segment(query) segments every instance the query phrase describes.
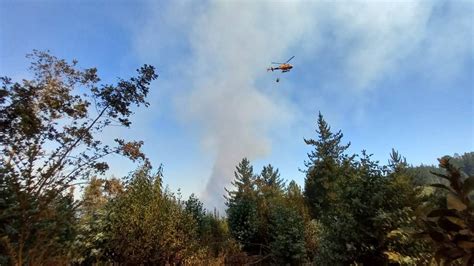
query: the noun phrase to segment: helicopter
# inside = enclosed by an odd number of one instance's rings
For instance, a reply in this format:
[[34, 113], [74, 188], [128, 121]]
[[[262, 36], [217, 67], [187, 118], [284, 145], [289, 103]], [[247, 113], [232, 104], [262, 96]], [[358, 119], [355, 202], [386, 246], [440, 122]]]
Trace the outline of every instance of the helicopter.
[[292, 56], [292, 57], [288, 59], [285, 63], [280, 63], [272, 62], [272, 64], [276, 64], [280, 66], [276, 67], [271, 67], [266, 70], [268, 71], [280, 70], [283, 72], [281, 73], [289, 72], [293, 67], [290, 63], [289, 65], [289, 61], [293, 59], [296, 56]]

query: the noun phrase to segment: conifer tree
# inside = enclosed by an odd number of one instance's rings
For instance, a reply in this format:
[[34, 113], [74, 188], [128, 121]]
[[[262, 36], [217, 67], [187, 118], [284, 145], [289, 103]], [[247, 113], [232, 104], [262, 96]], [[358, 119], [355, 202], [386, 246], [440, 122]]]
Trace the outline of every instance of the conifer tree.
[[256, 192], [255, 188], [256, 178], [253, 172], [253, 167], [248, 159], [244, 158], [239, 164], [234, 172], [235, 178], [232, 184], [235, 190], [226, 190], [228, 194], [226, 200], [229, 229], [231, 234], [242, 246], [243, 250], [251, 253], [258, 252], [258, 245], [256, 242], [258, 227], [258, 222], [256, 198]]
[[266, 193], [269, 194], [282, 193], [284, 188], [284, 182], [280, 177], [279, 170], [274, 168], [271, 164], [268, 165], [263, 167], [262, 171], [259, 177], [258, 178], [258, 185], [264, 194]]
[[76, 229], [77, 233], [72, 247], [70, 251], [73, 255], [72, 262], [88, 265], [100, 261], [107, 261], [107, 246], [110, 239], [110, 224], [109, 215], [110, 203], [120, 195], [124, 191], [123, 183], [120, 179], [113, 178], [106, 180], [93, 177], [89, 183], [85, 188], [79, 210], [79, 219], [76, 225]]
[[267, 247], [273, 238], [270, 226], [271, 222], [273, 209], [277, 206], [281, 205], [284, 199], [284, 183], [280, 176], [279, 171], [270, 164], [263, 167], [261, 173], [256, 180], [256, 192], [257, 198], [256, 198], [258, 221], [258, 232], [256, 241], [260, 244]]
[[277, 202], [272, 208], [270, 212], [269, 226], [270, 232], [270, 237], [269, 247], [274, 261], [279, 265], [285, 265], [290, 262], [293, 265], [299, 265], [306, 259], [305, 234], [305, 225], [303, 216], [294, 208], [286, 202]]
[[313, 217], [316, 217], [329, 208], [331, 198], [334, 193], [334, 186], [336, 179], [344, 173], [343, 168], [348, 166], [352, 158], [343, 153], [349, 147], [350, 143], [345, 145], [341, 145], [341, 140], [343, 136], [340, 130], [336, 133], [332, 133], [330, 127], [324, 119], [321, 113], [319, 112], [317, 124], [317, 139], [304, 139], [305, 143], [315, 148], [308, 155], [309, 161], [304, 162], [307, 168], [304, 172], [306, 173], [304, 195]]
[[192, 193], [186, 202], [185, 201], [184, 208], [186, 213], [192, 216], [196, 223], [197, 229], [198, 234], [201, 239], [204, 237], [205, 230], [205, 226], [204, 221], [206, 213], [202, 202], [198, 199], [194, 193]]

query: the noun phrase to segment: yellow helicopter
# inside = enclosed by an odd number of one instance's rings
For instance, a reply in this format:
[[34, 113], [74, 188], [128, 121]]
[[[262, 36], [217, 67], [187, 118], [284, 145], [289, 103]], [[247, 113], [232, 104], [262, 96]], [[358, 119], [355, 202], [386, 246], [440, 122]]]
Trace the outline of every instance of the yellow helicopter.
[[270, 67], [266, 70], [268, 71], [281, 70], [282, 72], [282, 73], [290, 71], [293, 67], [290, 63], [289, 65], [289, 61], [293, 59], [296, 56], [293, 56], [284, 63], [280, 63], [272, 62], [272, 64], [276, 64], [280, 66], [276, 67]]
[[[288, 59], [285, 63], [281, 63], [273, 62], [270, 64], [276, 64], [279, 66], [275, 67], [270, 66], [267, 70], [268, 71], [281, 70], [282, 73], [289, 72], [293, 67], [290, 63], [289, 65], [289, 61], [293, 59], [296, 56], [292, 56], [292, 57]], [[277, 77], [276, 82], [279, 82], [279, 78], [278, 79]]]

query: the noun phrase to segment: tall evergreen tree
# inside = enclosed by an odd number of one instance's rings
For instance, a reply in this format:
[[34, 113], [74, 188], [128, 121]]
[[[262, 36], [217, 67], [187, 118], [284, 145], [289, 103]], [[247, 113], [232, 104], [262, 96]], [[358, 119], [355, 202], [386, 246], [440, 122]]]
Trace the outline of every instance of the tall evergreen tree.
[[201, 238], [204, 232], [204, 220], [206, 213], [202, 202], [196, 197], [194, 193], [193, 192], [185, 203], [184, 206], [185, 211], [193, 217], [196, 222], [198, 234]]
[[273, 238], [270, 226], [272, 218], [272, 212], [275, 207], [281, 205], [283, 198], [284, 188], [283, 181], [280, 177], [279, 171], [269, 164], [269, 165], [263, 167], [261, 173], [256, 180], [256, 192], [257, 198], [256, 198], [258, 221], [258, 231], [256, 241], [263, 246], [268, 247]]
[[235, 180], [231, 183], [233, 187], [237, 189], [236, 191], [229, 191], [226, 189], [229, 195], [229, 199], [232, 198], [242, 197], [253, 196], [255, 189], [255, 183], [256, 177], [253, 172], [253, 167], [250, 162], [247, 158], [243, 158], [242, 160], [236, 168], [234, 174]]
[[258, 222], [256, 196], [256, 178], [253, 172], [253, 167], [248, 159], [244, 158], [239, 164], [234, 172], [235, 178], [232, 184], [235, 190], [226, 190], [228, 194], [226, 200], [229, 229], [231, 234], [242, 246], [244, 251], [252, 253], [257, 253], [259, 249], [256, 239], [258, 230]]
[[348, 166], [352, 158], [345, 155], [344, 152], [351, 144], [341, 145], [341, 140], [343, 136], [340, 130], [336, 133], [332, 133], [330, 127], [324, 119], [321, 113], [319, 112], [317, 124], [317, 139], [304, 139], [305, 143], [315, 148], [308, 155], [309, 160], [304, 163], [307, 168], [304, 172], [306, 173], [304, 195], [313, 217], [316, 217], [329, 208], [331, 198], [334, 193], [334, 185], [338, 176], [344, 174], [343, 168]]

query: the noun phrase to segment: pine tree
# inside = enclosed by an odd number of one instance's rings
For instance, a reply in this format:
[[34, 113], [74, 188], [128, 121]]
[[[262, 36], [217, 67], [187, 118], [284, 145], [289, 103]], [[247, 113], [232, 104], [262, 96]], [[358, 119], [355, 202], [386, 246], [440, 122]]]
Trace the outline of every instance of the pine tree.
[[256, 178], [253, 172], [253, 167], [250, 162], [247, 158], [243, 158], [242, 160], [236, 168], [236, 171], [234, 172], [235, 180], [231, 183], [233, 187], [237, 189], [236, 191], [230, 191], [226, 189], [230, 198], [228, 199], [241, 197], [246, 196], [250, 196], [254, 193], [255, 189], [255, 182]]
[[226, 200], [229, 229], [231, 234], [242, 246], [244, 251], [252, 253], [258, 253], [258, 245], [256, 242], [258, 227], [258, 222], [256, 198], [256, 192], [255, 188], [256, 178], [253, 172], [253, 168], [248, 159], [244, 158], [238, 165], [234, 174], [235, 178], [232, 184], [235, 190], [226, 190], [229, 196], [226, 196]]
[[280, 205], [284, 199], [284, 183], [280, 176], [279, 171], [269, 164], [269, 165], [263, 167], [261, 173], [256, 180], [256, 198], [258, 221], [258, 229], [256, 241], [261, 245], [267, 247], [272, 239], [273, 239], [270, 227], [272, 216], [272, 209]]
[[268, 165], [263, 167], [262, 171], [258, 179], [258, 185], [265, 191], [263, 192], [274, 193], [282, 193], [283, 191], [284, 186], [284, 182], [280, 177], [279, 171], [278, 169], [274, 169], [272, 165], [270, 164]]
[[200, 236], [201, 237], [204, 230], [204, 218], [206, 214], [203, 204], [195, 195], [196, 194], [192, 193], [184, 205], [185, 211], [193, 217], [197, 224], [198, 230], [198, 232]]
[[304, 172], [306, 173], [304, 195], [313, 217], [317, 217], [323, 212], [329, 209], [330, 201], [334, 193], [334, 185], [338, 177], [344, 173], [344, 168], [348, 166], [352, 158], [343, 153], [349, 147], [350, 143], [345, 145], [341, 145], [341, 140], [343, 136], [340, 130], [336, 133], [332, 133], [330, 127], [324, 119], [321, 113], [319, 113], [317, 123], [318, 129], [316, 130], [317, 134], [317, 139], [304, 139], [306, 144], [314, 147], [314, 150], [307, 154], [309, 161], [304, 162], [307, 168]]

